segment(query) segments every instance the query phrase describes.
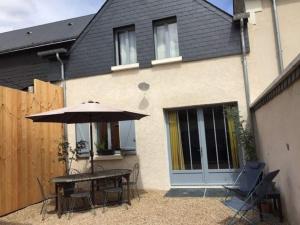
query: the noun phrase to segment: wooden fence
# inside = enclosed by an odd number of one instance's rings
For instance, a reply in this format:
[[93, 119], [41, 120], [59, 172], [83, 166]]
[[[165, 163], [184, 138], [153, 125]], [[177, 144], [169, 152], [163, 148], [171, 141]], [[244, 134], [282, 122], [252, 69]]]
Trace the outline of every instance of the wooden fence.
[[24, 117], [28, 115], [62, 107], [63, 105], [63, 92], [61, 88], [55, 85], [37, 80], [34, 80], [34, 93], [31, 93], [0, 86], [0, 216], [4, 215], [40, 201], [42, 200], [41, 194], [37, 182], [37, 176], [42, 181], [47, 193], [53, 190], [53, 185], [48, 182], [50, 178], [64, 173], [64, 165], [57, 160], [57, 147], [63, 135], [63, 128], [62, 124], [34, 123]]

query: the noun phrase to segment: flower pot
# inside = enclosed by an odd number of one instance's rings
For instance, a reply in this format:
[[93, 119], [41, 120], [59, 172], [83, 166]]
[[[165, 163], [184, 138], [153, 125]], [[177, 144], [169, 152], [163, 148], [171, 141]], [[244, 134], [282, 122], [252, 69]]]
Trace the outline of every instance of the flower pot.
[[98, 155], [114, 155], [115, 154], [115, 150], [106, 149], [104, 150], [99, 150], [97, 151]]

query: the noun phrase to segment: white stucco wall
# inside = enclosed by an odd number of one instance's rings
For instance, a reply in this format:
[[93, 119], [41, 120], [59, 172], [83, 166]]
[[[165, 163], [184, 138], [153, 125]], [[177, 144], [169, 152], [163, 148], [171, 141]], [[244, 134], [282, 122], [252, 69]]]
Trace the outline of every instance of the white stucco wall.
[[[275, 38], [273, 17], [271, 0], [246, 0], [246, 4], [247, 10], [251, 15], [248, 25], [248, 29], [250, 46], [250, 53], [247, 58], [248, 59], [251, 102], [253, 102], [263, 91], [279, 74], [277, 59], [276, 39]], [[300, 0], [277, 0], [277, 6], [281, 39], [283, 59], [285, 68], [300, 52], [300, 46], [299, 42], [300, 38], [300, 19], [299, 15], [300, 9]]]
[[260, 158], [265, 161], [267, 166], [266, 170], [270, 171], [280, 169], [280, 172], [276, 181], [277, 186], [279, 189], [282, 197], [285, 213], [288, 217], [289, 221], [292, 225], [300, 224], [300, 181], [299, 177], [300, 165], [299, 161], [300, 157], [300, 143], [299, 139], [300, 129], [300, 121], [299, 117], [300, 113], [300, 81], [298, 80], [295, 84], [286, 90], [281, 94], [255, 112], [256, 124], [256, 140]]
[[[137, 156], [128, 156], [124, 160], [106, 161], [100, 161], [98, 162], [106, 168], [131, 168], [134, 162], [139, 161], [141, 169], [141, 175], [140, 188], [149, 189], [167, 189], [170, 187], [168, 153], [166, 124], [163, 109], [168, 108], [210, 104], [237, 101], [242, 115], [246, 118], [246, 110], [242, 69], [240, 56], [234, 56], [221, 58], [187, 63], [180, 63], [153, 67], [149, 69], [131, 70], [115, 73], [71, 80], [67, 81], [67, 105], [72, 105], [91, 100], [98, 101], [105, 104], [150, 115], [148, 117], [136, 122], [136, 134]], [[70, 142], [74, 144], [75, 134], [75, 125], [69, 125], [68, 130]], [[150, 84], [150, 89], [144, 93], [137, 87], [140, 82], [146, 82]], [[85, 161], [81, 161], [74, 164], [74, 166], [82, 170], [89, 166], [89, 162]]]

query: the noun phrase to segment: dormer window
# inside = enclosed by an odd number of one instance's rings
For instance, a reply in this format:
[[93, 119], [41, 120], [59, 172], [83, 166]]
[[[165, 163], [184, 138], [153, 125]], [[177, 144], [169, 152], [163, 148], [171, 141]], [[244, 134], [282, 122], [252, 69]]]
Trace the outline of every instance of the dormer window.
[[129, 26], [127, 27], [117, 29], [114, 31], [115, 35], [115, 49], [116, 61], [116, 65], [124, 65], [133, 64], [137, 63], [136, 42], [135, 26]]
[[161, 59], [178, 57], [179, 55], [178, 35], [177, 28], [177, 24], [176, 17], [172, 17], [172, 18], [160, 20], [153, 23], [154, 29], [155, 51], [157, 60]]

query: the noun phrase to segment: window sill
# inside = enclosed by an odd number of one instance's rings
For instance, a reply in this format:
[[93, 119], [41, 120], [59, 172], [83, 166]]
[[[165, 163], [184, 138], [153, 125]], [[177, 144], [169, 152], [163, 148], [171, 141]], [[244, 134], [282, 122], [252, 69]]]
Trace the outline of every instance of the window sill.
[[116, 72], [126, 70], [136, 69], [139, 68], [139, 63], [133, 63], [135, 64], [120, 65], [116, 66], [112, 66], [111, 69], [112, 72]]
[[94, 161], [106, 161], [117, 160], [121, 160], [125, 158], [120, 154], [116, 154], [114, 155], [98, 155], [94, 157]]
[[182, 60], [182, 56], [180, 56], [178, 57], [168, 58], [156, 60], [152, 60], [151, 62], [152, 66], [154, 66], [168, 64], [180, 62], [182, 62], [183, 58]]

